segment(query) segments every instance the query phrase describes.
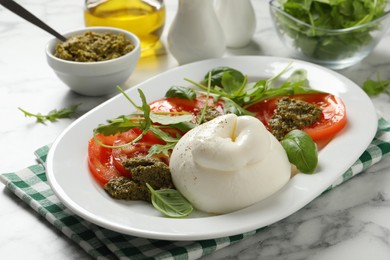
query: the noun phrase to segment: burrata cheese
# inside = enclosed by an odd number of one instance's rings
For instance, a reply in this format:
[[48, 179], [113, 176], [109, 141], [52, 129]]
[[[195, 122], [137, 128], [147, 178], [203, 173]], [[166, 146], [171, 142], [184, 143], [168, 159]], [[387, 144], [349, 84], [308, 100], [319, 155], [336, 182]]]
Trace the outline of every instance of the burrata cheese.
[[182, 137], [173, 150], [170, 160], [170, 168], [174, 185], [181, 194], [190, 201], [195, 208], [204, 212], [220, 214], [232, 212], [246, 207], [264, 199], [282, 188], [289, 180], [291, 167], [285, 151], [278, 141], [264, 126], [257, 118], [249, 116], [237, 116], [233, 114], [228, 114], [216, 118], [191, 130]]

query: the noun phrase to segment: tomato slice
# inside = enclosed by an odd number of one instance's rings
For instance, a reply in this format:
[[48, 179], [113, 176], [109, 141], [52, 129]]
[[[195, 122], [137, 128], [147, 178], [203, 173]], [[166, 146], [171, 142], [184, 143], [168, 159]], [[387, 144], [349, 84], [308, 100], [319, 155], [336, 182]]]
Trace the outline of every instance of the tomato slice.
[[[305, 131], [317, 144], [320, 149], [327, 144], [332, 138], [344, 128], [347, 122], [347, 119], [345, 106], [341, 99], [331, 94], [325, 93], [314, 93], [312, 94], [302, 94], [290, 96], [290, 98], [298, 99], [307, 102], [318, 105], [322, 110], [322, 115], [320, 120], [313, 124], [300, 130]], [[256, 117], [262, 121], [265, 126], [269, 129], [268, 122], [275, 113], [277, 102], [281, 97], [277, 97], [275, 98], [259, 102], [247, 108], [249, 111], [254, 112]]]
[[[103, 185], [113, 178], [120, 176], [119, 171], [114, 167], [113, 162], [112, 153], [112, 149], [103, 147], [94, 140], [94, 138], [91, 138], [88, 144], [88, 164], [90, 171], [99, 184]], [[107, 145], [112, 145], [116, 137], [117, 136], [106, 136], [99, 134], [95, 137], [101, 142]]]

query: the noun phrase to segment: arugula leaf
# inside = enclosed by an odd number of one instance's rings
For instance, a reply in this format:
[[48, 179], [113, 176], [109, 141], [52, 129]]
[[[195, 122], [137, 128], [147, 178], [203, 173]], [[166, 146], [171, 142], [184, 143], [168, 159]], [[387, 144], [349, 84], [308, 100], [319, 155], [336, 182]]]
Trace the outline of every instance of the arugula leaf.
[[175, 128], [183, 132], [186, 132], [196, 127], [197, 125], [189, 121], [187, 122], [182, 122], [175, 124], [170, 124], [170, 126]]
[[164, 145], [158, 144], [152, 145], [149, 150], [147, 156], [147, 157], [151, 157], [151, 156], [160, 154], [161, 153], [165, 155], [166, 156], [170, 156], [170, 155], [169, 151], [174, 149], [176, 142], [174, 143], [168, 143]]
[[146, 185], [151, 193], [151, 197], [152, 205], [159, 211], [163, 214], [168, 217], [176, 218], [180, 218], [185, 217], [191, 214], [193, 210], [193, 206], [176, 190], [172, 189], [166, 189], [154, 190], [147, 182]]
[[142, 101], [142, 107], [140, 108], [143, 113], [144, 118], [145, 120], [143, 124], [141, 124], [141, 128], [143, 129], [143, 133], [145, 133], [150, 129], [152, 125], [152, 121], [150, 116], [151, 112], [150, 107], [146, 100], [146, 98], [144, 94], [141, 89], [138, 89], [139, 94]]
[[314, 142], [306, 133], [300, 130], [293, 130], [286, 134], [285, 136], [280, 142], [287, 154], [289, 161], [297, 167], [301, 172], [309, 174], [314, 173], [318, 163], [318, 157], [316, 144]]
[[58, 119], [71, 118], [76, 112], [79, 105], [74, 105], [67, 108], [65, 108], [58, 110], [55, 109], [49, 112], [48, 114], [44, 115], [40, 113], [34, 114], [23, 109], [19, 107], [18, 108], [19, 110], [23, 112], [26, 117], [34, 117], [36, 118], [36, 122], [39, 123], [45, 124], [46, 122], [47, 121], [54, 122], [58, 120]]
[[185, 99], [192, 100], [196, 98], [196, 93], [193, 89], [185, 87], [179, 86], [173, 86], [166, 92], [165, 97], [170, 98], [180, 98]]
[[128, 131], [133, 128], [137, 127], [141, 127], [140, 126], [139, 120], [136, 121], [132, 120], [128, 117], [124, 116], [121, 116], [114, 119], [107, 120], [109, 124], [101, 124], [96, 128], [94, 130], [95, 133], [100, 133], [106, 136], [113, 135], [117, 133], [122, 133]]
[[363, 90], [370, 96], [377, 96], [383, 93], [384, 94], [388, 94], [386, 95], [390, 96], [390, 92], [389, 88], [390, 84], [390, 80], [381, 80], [379, 79], [376, 81], [369, 79], [363, 83]]

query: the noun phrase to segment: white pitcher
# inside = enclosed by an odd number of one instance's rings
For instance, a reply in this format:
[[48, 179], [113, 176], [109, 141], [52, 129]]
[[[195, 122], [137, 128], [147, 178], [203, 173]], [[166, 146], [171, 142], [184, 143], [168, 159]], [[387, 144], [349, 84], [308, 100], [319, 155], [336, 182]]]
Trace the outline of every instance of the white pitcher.
[[239, 48], [244, 47], [249, 44], [255, 32], [256, 28], [256, 18], [254, 9], [252, 4], [250, 0], [216, 0], [215, 6], [216, 10], [217, 16], [223, 29], [225, 35], [226, 43], [227, 47], [235, 48]]
[[225, 50], [225, 40], [223, 31], [215, 12], [214, 7], [214, 2], [211, 0], [179, 0], [178, 11], [170, 28], [168, 34], [168, 49], [180, 64], [184, 64], [200, 60], [212, 58], [217, 58], [222, 56]]

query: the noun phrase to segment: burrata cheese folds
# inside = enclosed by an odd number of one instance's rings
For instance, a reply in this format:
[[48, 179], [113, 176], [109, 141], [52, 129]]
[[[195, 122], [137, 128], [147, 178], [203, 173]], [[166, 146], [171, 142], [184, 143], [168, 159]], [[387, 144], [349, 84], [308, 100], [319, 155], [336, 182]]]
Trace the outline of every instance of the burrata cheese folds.
[[249, 116], [239, 116], [232, 114], [227, 114], [216, 118], [191, 130], [182, 137], [173, 150], [170, 161], [170, 169], [175, 187], [197, 209], [206, 212], [220, 214], [232, 212], [249, 206], [273, 194], [286, 184], [289, 180], [291, 167], [285, 151], [278, 141], [264, 126], [257, 118]]

